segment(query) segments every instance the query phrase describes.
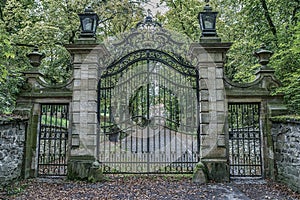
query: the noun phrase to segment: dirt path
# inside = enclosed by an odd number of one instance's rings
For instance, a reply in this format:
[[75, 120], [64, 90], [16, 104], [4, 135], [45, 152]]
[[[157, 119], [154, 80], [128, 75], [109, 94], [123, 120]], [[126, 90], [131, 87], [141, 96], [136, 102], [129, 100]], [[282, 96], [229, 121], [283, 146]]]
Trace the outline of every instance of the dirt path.
[[[32, 200], [37, 199], [49, 199], [53, 200], [60, 199], [64, 199], [68, 200], [75, 199], [146, 199], [161, 200], [165, 199], [196, 200], [200, 199], [231, 200], [236, 200], [240, 199], [245, 200], [252, 199], [263, 200], [261, 199], [284, 200], [292, 200], [300, 199], [300, 195], [292, 192], [285, 187], [271, 182], [233, 183], [211, 183], [203, 185], [194, 184], [189, 177], [183, 176], [174, 177], [164, 176], [126, 176], [122, 177], [112, 177], [102, 183], [69, 182], [71, 181], [52, 179], [35, 179], [22, 182], [13, 187], [8, 188], [0, 193], [0, 199], [28, 199]], [[6, 192], [17, 193], [8, 195]]]

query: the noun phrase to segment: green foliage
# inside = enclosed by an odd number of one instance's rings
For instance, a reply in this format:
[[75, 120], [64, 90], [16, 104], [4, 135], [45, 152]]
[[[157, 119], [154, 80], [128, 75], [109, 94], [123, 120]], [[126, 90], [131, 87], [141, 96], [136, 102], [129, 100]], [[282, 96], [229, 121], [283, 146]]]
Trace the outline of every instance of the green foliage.
[[[10, 39], [9, 33], [5, 29], [5, 24], [0, 20], [0, 52], [1, 50], [0, 59], [0, 113], [9, 113], [13, 107], [15, 99], [15, 95], [19, 92], [19, 88], [22, 84], [23, 80], [20, 75], [21, 70], [25, 68], [17, 66], [17, 63], [22, 63], [19, 57], [15, 56], [23, 49], [16, 49], [13, 45]], [[17, 67], [15, 67], [15, 63]]]
[[18, 181], [17, 181], [13, 183], [9, 183], [11, 184], [4, 186], [2, 189], [0, 186], [0, 193], [3, 193], [8, 196], [14, 196], [19, 194], [25, 191], [28, 186], [28, 184], [24, 182]]
[[16, 96], [24, 82], [20, 73], [31, 67], [26, 56], [31, 51], [33, 46], [38, 46], [40, 52], [45, 54], [45, 58], [40, 66], [40, 70], [45, 76], [47, 82], [51, 84], [61, 84], [66, 82], [72, 76], [71, 61], [71, 57], [63, 45], [73, 43], [77, 39], [80, 32], [80, 24], [78, 14], [83, 12], [85, 7], [91, 5], [96, 12], [100, 15], [100, 23], [97, 37], [100, 42], [108, 37], [116, 35], [121, 32], [129, 30], [139, 21], [142, 19], [143, 11], [141, 4], [144, 0], [134, 1], [127, 0], [121, 1], [118, 0], [104, 1], [91, 0], [93, 1], [83, 0], [62, 1], [48, 0], [39, 1], [31, 0], [10, 0], [10, 1], [0, 1], [0, 48], [1, 52], [0, 59], [0, 113], [10, 113], [14, 107]]
[[98, 41], [102, 41], [108, 37], [115, 36], [123, 32], [128, 31], [144, 18], [144, 14], [145, 12], [141, 4], [142, 2], [146, 2], [148, 0], [140, 0], [136, 1], [126, 0], [121, 1], [117, 0], [112, 0], [103, 2], [95, 1], [94, 5], [92, 3], [93, 7], [97, 13], [101, 13], [100, 18], [101, 23], [98, 29]]
[[276, 116], [271, 118], [272, 121], [277, 122], [299, 122], [300, 120], [300, 116], [298, 115], [284, 115], [282, 116]]
[[51, 117], [43, 115], [41, 119], [41, 124], [46, 125], [48, 125], [60, 127], [68, 127], [69, 123], [69, 120], [62, 118]]
[[[298, 68], [300, 63], [300, 25], [299, 21], [300, 2], [296, 0], [287, 1], [283, 0], [211, 0], [210, 3], [214, 10], [219, 12], [217, 23], [218, 35], [225, 41], [234, 42], [227, 55], [227, 62], [225, 66], [225, 73], [227, 77], [236, 82], [252, 82], [255, 78], [254, 73], [259, 67], [257, 59], [253, 57], [253, 52], [260, 47], [261, 43], [265, 43], [269, 49], [275, 52], [269, 65], [275, 69], [278, 79], [282, 81], [283, 85], [276, 91], [284, 94], [291, 111], [295, 113], [300, 113], [300, 98], [299, 79], [300, 77]], [[199, 28], [195, 24], [197, 21], [195, 17], [198, 12], [203, 10], [204, 2], [200, 6], [197, 2], [178, 0], [174, 1], [162, 0], [169, 8], [169, 10], [163, 19], [166, 26], [179, 31], [185, 34], [196, 41], [200, 40], [197, 34], [201, 32]], [[185, 17], [179, 17], [182, 13]], [[190, 2], [195, 5], [188, 5]]]
[[[10, 112], [14, 106], [15, 99], [24, 81], [21, 77], [21, 73], [30, 67], [26, 54], [33, 50], [23, 45], [37, 45], [40, 51], [46, 55], [40, 67], [40, 71], [44, 73], [47, 81], [51, 84], [64, 83], [71, 77], [72, 72], [69, 53], [65, 50], [64, 45], [74, 43], [80, 32], [79, 21], [77, 14], [82, 12], [87, 5], [91, 5], [100, 17], [100, 24], [98, 28], [97, 37], [100, 42], [109, 37], [116, 36], [121, 32], [128, 31], [139, 21], [143, 19], [145, 12], [142, 7], [142, 2], [147, 2], [147, 0], [132, 1], [128, 0], [121, 1], [117, 0], [103, 1], [94, 0], [90, 1], [86, 0], [59, 1], [49, 0], [38, 1], [32, 0], [9, 0], [11, 1], [0, 1], [0, 113]], [[296, 0], [211, 0], [210, 5], [219, 12], [217, 24], [218, 33], [222, 40], [233, 42], [233, 46], [228, 53], [225, 69], [226, 76], [237, 82], [249, 82], [255, 79], [254, 73], [258, 68], [257, 59], [252, 56], [253, 52], [259, 48], [263, 42], [274, 52], [270, 65], [276, 70], [276, 74], [283, 85], [277, 92], [283, 93], [292, 112], [300, 113], [299, 67], [300, 59], [300, 25], [299, 21], [300, 2]], [[182, 0], [161, 0], [160, 3], [168, 7], [166, 14], [158, 13], [156, 17], [167, 28], [184, 34], [195, 41], [199, 41], [201, 33], [198, 22], [198, 13], [203, 10], [204, 1], [192, 0], [188, 1]]]
[[299, 83], [300, 77], [298, 68], [300, 63], [299, 50], [299, 41], [300, 31], [299, 20], [300, 2], [295, 0], [288, 1], [280, 0], [247, 0], [243, 1], [231, 0], [215, 0], [216, 9], [220, 11], [219, 25], [218, 23], [220, 36], [226, 40], [234, 43], [228, 54], [228, 61], [225, 67], [225, 73], [231, 79], [238, 82], [249, 82], [254, 80], [253, 72], [258, 69], [257, 60], [252, 56], [252, 52], [258, 49], [261, 43], [265, 43], [274, 54], [269, 65], [275, 69], [277, 77], [282, 83], [282, 87], [278, 88], [277, 93], [284, 93], [287, 105], [289, 105], [291, 112], [300, 114], [300, 87]]
[[197, 0], [188, 0], [190, 1], [182, 0], [161, 0], [161, 5], [162, 3], [166, 4], [169, 9], [169, 10], [166, 14], [162, 15], [163, 14], [158, 13], [156, 17], [161, 21], [165, 28], [179, 32], [186, 35], [187, 36], [191, 39], [195, 41], [199, 40], [201, 34], [199, 30], [199, 24], [197, 18], [198, 18], [198, 14], [201, 9], [203, 5]]
[[[165, 117], [166, 122], [165, 126], [170, 129], [177, 131], [178, 129], [180, 119], [179, 118], [180, 110], [178, 97], [169, 89], [165, 88], [166, 87], [160, 85], [157, 92], [156, 90], [156, 86], [151, 84], [147, 84], [140, 87], [136, 91], [129, 101], [129, 110], [133, 121], [138, 125], [142, 127], [148, 126], [151, 121], [151, 117]], [[150, 116], [150, 120], [146, 118]]]

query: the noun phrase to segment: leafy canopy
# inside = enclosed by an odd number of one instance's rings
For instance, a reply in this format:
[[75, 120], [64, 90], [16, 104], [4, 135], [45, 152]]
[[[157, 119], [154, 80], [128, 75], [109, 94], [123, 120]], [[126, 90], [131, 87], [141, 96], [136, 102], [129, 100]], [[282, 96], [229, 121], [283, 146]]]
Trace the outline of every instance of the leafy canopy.
[[[60, 1], [50, 0], [2, 0], [0, 4], [0, 48], [2, 53], [0, 57], [0, 112], [10, 112], [14, 106], [15, 98], [24, 82], [20, 73], [30, 67], [26, 54], [32, 51], [32, 45], [38, 46], [40, 51], [46, 55], [40, 68], [50, 84], [64, 83], [71, 75], [70, 55], [63, 46], [66, 44], [74, 43], [80, 31], [78, 15], [90, 4], [100, 16], [97, 39], [101, 41], [108, 37], [116, 36], [121, 32], [130, 30], [136, 23], [144, 18], [145, 12], [142, 4], [149, 0], [64, 0]], [[299, 18], [300, 0], [211, 0], [210, 3], [215, 10], [219, 12], [217, 23], [218, 35], [225, 41], [234, 42], [229, 52], [225, 69], [226, 76], [237, 82], [247, 82], [255, 80], [254, 73], [258, 68], [257, 59], [252, 56], [253, 51], [259, 48], [261, 43], [265, 43], [274, 53], [270, 65], [275, 69], [277, 77], [284, 84], [276, 91], [283, 93], [292, 112], [300, 114], [300, 72], [299, 68], [300, 60], [300, 22]], [[199, 27], [197, 16], [205, 4], [204, 1], [194, 0], [160, 0], [160, 4], [168, 8], [167, 13], [157, 13], [156, 18], [163, 24], [165, 28], [174, 30], [186, 35], [194, 41], [199, 41], [201, 33]]]
[[[219, 12], [217, 23], [218, 35], [225, 41], [234, 42], [227, 55], [227, 62], [225, 66], [225, 73], [227, 77], [237, 82], [252, 82], [255, 78], [254, 73], [259, 67], [257, 59], [253, 55], [253, 51], [257, 50], [263, 42], [266, 44], [270, 50], [274, 51], [274, 54], [269, 65], [274, 68], [278, 79], [282, 81], [283, 86], [277, 89], [277, 92], [283, 93], [290, 108], [291, 112], [300, 114], [300, 72], [299, 68], [300, 60], [300, 19], [300, 1], [298, 0], [234, 0], [211, 0], [210, 3], [214, 10]], [[198, 27], [197, 16], [198, 12], [203, 10], [205, 3], [194, 0], [189, 1], [181, 0], [161, 0], [160, 3], [168, 6], [169, 10], [164, 16], [158, 15], [165, 25], [170, 28], [181, 32], [195, 41], [199, 41], [200, 37], [200, 31]]]
[[99, 41], [111, 36], [114, 36], [121, 32], [129, 30], [139, 21], [143, 18], [143, 9], [141, 3], [146, 0], [129, 1], [131, 0], [112, 0], [108, 1], [102, 0], [64, 0], [60, 1], [50, 0], [4, 0], [0, 2], [0, 48], [2, 53], [0, 56], [0, 113], [11, 112], [14, 106], [15, 98], [24, 82], [21, 73], [30, 67], [26, 54], [32, 51], [33, 46], [38, 46], [40, 52], [44, 53], [45, 57], [40, 67], [40, 71], [44, 73], [46, 80], [51, 84], [64, 83], [70, 78], [72, 71], [70, 61], [70, 55], [64, 47], [65, 44], [74, 43], [80, 32], [80, 22], [77, 14], [83, 12], [85, 7], [91, 5], [96, 12], [100, 14], [100, 24], [97, 37]]

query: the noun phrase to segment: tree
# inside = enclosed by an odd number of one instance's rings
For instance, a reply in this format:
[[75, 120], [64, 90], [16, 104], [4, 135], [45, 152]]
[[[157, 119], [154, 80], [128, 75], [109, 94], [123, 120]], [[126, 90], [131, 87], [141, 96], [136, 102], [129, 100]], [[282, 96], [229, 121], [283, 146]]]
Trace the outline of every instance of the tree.
[[[17, 25], [18, 21], [14, 21], [14, 17], [7, 18], [6, 15], [9, 12], [11, 16], [15, 16], [14, 9], [11, 5], [12, 2], [1, 1], [0, 6], [0, 48], [1, 52], [0, 59], [0, 113], [5, 113], [9, 112], [13, 107], [15, 99], [15, 95], [19, 92], [19, 88], [22, 84], [22, 80], [20, 72], [25, 69], [26, 63], [23, 62], [20, 53], [24, 49], [18, 49], [15, 47], [11, 37], [15, 33], [18, 28], [19, 24]], [[19, 14], [22, 13], [23, 10], [19, 10]], [[16, 2], [16, 6], [18, 6], [19, 2]], [[14, 22], [15, 26], [11, 26]]]
[[[40, 68], [50, 84], [63, 83], [70, 77], [71, 69], [69, 53], [64, 48], [65, 44], [74, 43], [80, 32], [79, 22], [77, 13], [83, 12], [83, 10], [89, 3], [100, 16], [100, 23], [97, 37], [100, 42], [109, 37], [116, 36], [120, 33], [130, 30], [137, 22], [142, 20], [145, 12], [142, 7], [142, 3], [148, 0], [139, 0], [135, 1], [127, 0], [120, 1], [116, 0], [64, 0], [60, 1], [48, 0], [5, 0], [0, 2], [0, 46], [2, 54], [0, 58], [0, 87], [1, 91], [0, 98], [1, 107], [0, 112], [9, 111], [13, 107], [14, 97], [23, 81], [19, 73], [30, 67], [26, 54], [33, 50], [27, 45], [37, 45], [46, 56]], [[219, 12], [217, 24], [218, 32], [223, 41], [231, 41], [233, 45], [228, 53], [228, 58], [225, 68], [226, 75], [235, 82], [248, 82], [254, 80], [254, 73], [258, 68], [257, 60], [252, 56], [252, 52], [260, 47], [261, 43], [265, 43], [275, 53], [270, 64], [276, 70], [276, 74], [283, 83], [283, 87], [279, 88], [277, 92], [283, 92], [289, 101], [287, 101], [293, 111], [300, 113], [300, 93], [298, 85], [299, 73], [298, 67], [300, 62], [299, 49], [300, 29], [299, 20], [300, 0], [295, 0], [211, 0], [212, 7]], [[199, 26], [197, 17], [199, 12], [203, 10], [204, 3], [197, 0], [161, 0], [160, 3], [169, 7], [166, 14], [157, 13], [157, 17], [164, 27], [184, 34], [194, 41], [199, 41], [201, 32]]]
[[164, 4], [169, 8], [168, 12], [166, 12], [163, 16], [160, 12], [156, 16], [166, 29], [168, 29], [179, 32], [186, 35], [187, 36], [191, 39], [195, 41], [198, 41], [200, 37], [201, 33], [199, 30], [199, 24], [197, 18], [199, 12], [202, 8], [203, 4], [202, 4], [197, 0], [192, 0], [188, 1], [182, 0], [161, 0], [160, 5]]
[[32, 51], [32, 46], [38, 46], [40, 52], [44, 53], [46, 57], [43, 61], [40, 67], [40, 71], [44, 73], [49, 84], [65, 83], [71, 75], [70, 55], [64, 47], [65, 44], [73, 43], [77, 39], [80, 32], [80, 26], [79, 19], [77, 14], [83, 12], [84, 8], [91, 5], [100, 16], [100, 24], [97, 37], [100, 42], [108, 37], [116, 35], [133, 27], [137, 21], [141, 20], [143, 16], [143, 9], [140, 4], [146, 0], [131, 1], [127, 0], [122, 1], [114, 0], [109, 1], [67, 0], [58, 1], [52, 0], [11, 0], [9, 1], [1, 1], [0, 6], [0, 44], [1, 52], [5, 52], [0, 57], [0, 70], [1, 74], [0, 79], [0, 87], [1, 91], [0, 96], [0, 112], [9, 112], [13, 109], [15, 97], [23, 83], [20, 73], [30, 67], [26, 54]]
[[[282, 0], [211, 0], [210, 3], [214, 9], [219, 12], [217, 23], [218, 35], [225, 41], [234, 42], [227, 55], [227, 62], [225, 66], [225, 73], [227, 77], [237, 82], [252, 82], [255, 78], [254, 73], [259, 67], [257, 60], [253, 56], [253, 51], [258, 49], [262, 43], [266, 43], [270, 50], [275, 52], [270, 64], [276, 71], [277, 79], [282, 80], [283, 86], [276, 91], [284, 93], [288, 104], [293, 112], [300, 113], [300, 107], [299, 72], [298, 67], [300, 62], [299, 51], [299, 35], [300, 29], [299, 22], [300, 0], [292, 0], [288, 1]], [[179, 31], [193, 39], [198, 42], [200, 29], [193, 22], [197, 22], [196, 17], [198, 12], [203, 10], [204, 4], [200, 5], [197, 2], [191, 1], [187, 2], [182, 0], [161, 0], [161, 3], [166, 3], [170, 10], [165, 14], [164, 22], [166, 26]], [[186, 13], [186, 18], [181, 18], [180, 15]], [[194, 5], [188, 5], [190, 3]]]

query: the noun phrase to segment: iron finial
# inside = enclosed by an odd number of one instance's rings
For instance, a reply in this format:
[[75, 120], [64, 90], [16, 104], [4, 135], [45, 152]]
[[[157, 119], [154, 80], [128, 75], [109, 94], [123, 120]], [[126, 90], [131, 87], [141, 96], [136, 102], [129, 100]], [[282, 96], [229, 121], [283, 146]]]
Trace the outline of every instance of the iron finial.
[[147, 11], [147, 15], [144, 20], [145, 21], [139, 22], [136, 26], [136, 28], [141, 27], [145, 28], [146, 27], [150, 28], [151, 27], [161, 27], [161, 24], [159, 23], [154, 21], [153, 19], [153, 15], [151, 10], [149, 8]]
[[151, 9], [148, 9], [147, 12], [147, 16], [152, 17], [153, 15]]
[[153, 16], [151, 11], [149, 8], [147, 11], [147, 17], [145, 19], [145, 23], [152, 23], [153, 18], [151, 17]]
[[91, 6], [92, 5], [88, 5], [85, 9], [84, 12], [87, 13], [93, 13], [94, 12]]

